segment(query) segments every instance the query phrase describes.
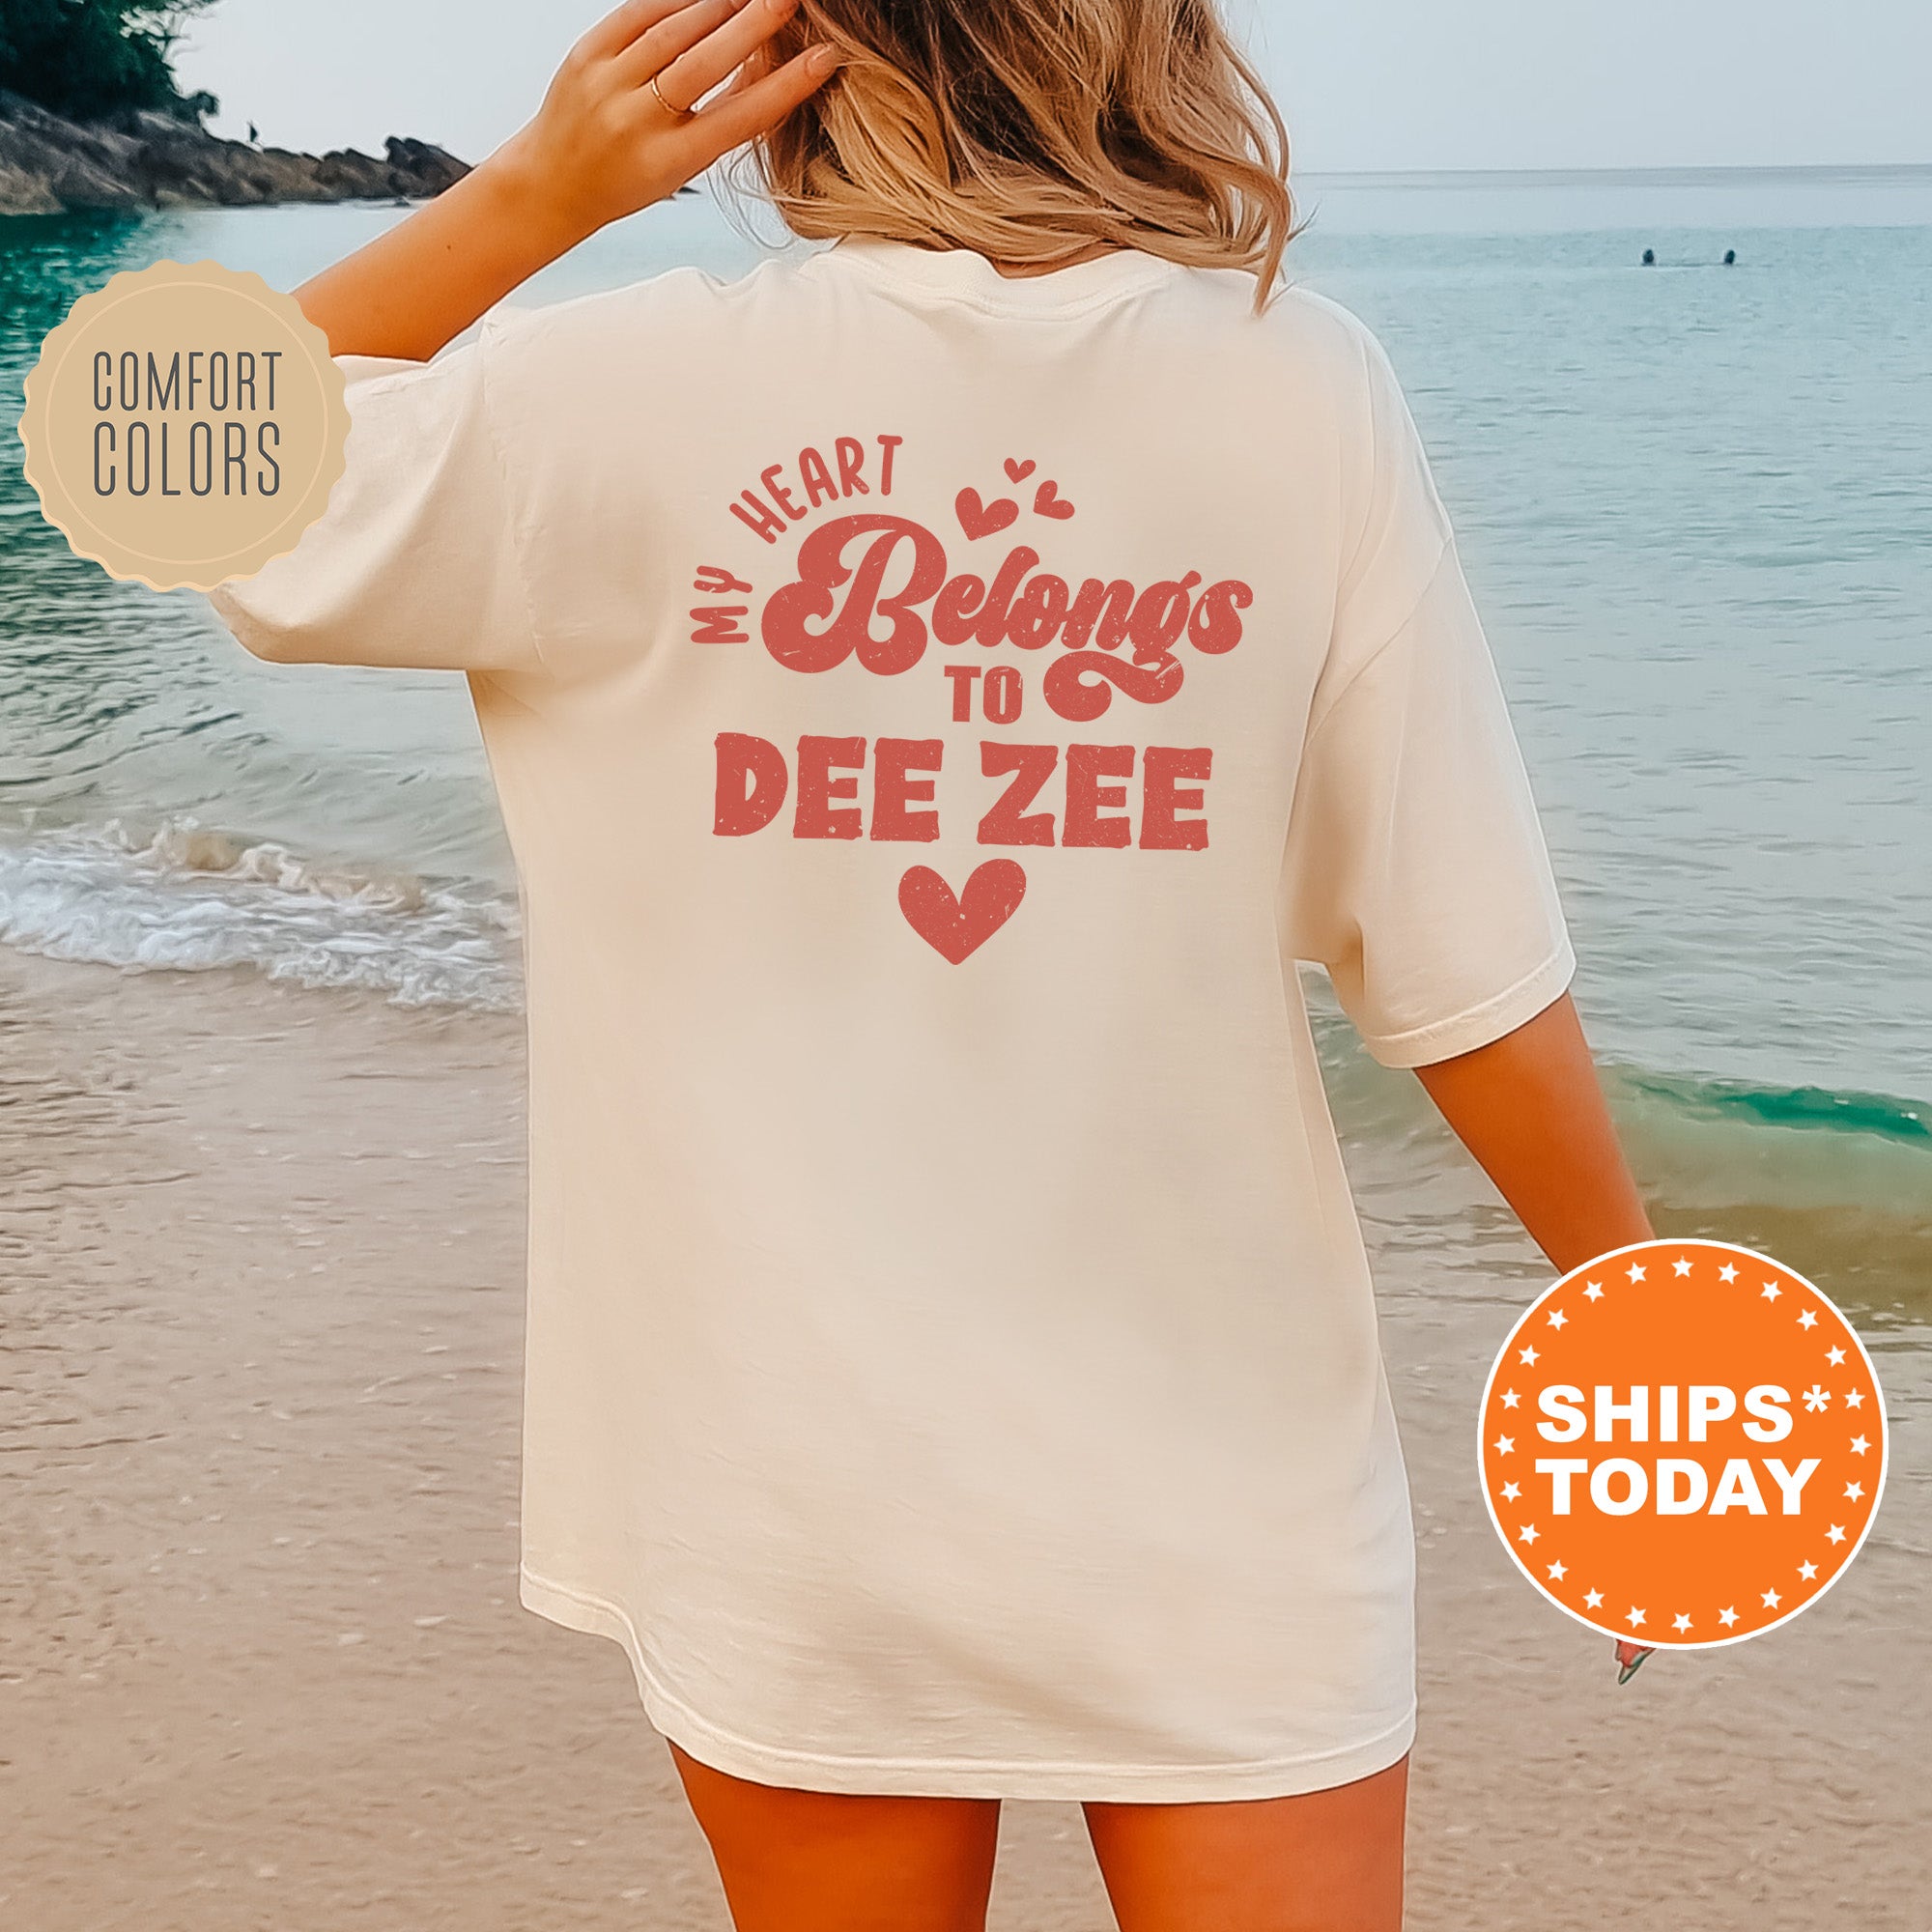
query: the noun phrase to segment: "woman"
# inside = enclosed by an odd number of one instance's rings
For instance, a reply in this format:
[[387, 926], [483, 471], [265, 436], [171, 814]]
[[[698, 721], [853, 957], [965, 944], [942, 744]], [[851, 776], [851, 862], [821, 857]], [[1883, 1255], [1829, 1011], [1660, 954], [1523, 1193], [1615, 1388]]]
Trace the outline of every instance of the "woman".
[[[1293, 962], [1319, 961], [1377, 1058], [1412, 1068], [1559, 1269], [1648, 1236], [1567, 990], [1574, 961], [1522, 768], [1438, 497], [1387, 360], [1358, 322], [1276, 277], [1291, 220], [1279, 120], [1204, 0], [629, 0], [576, 46], [530, 125], [446, 194], [298, 292], [350, 378], [349, 466], [324, 518], [289, 554], [213, 597], [240, 641], [264, 658], [457, 668], [469, 675], [522, 882], [530, 1060], [530, 1229], [522, 1601], [547, 1618], [623, 1642], [748, 1932], [980, 1925], [1002, 1797], [1078, 1799], [1126, 1932], [1382, 1932], [1400, 1922], [1405, 1771], [1413, 1732], [1412, 1536], [1364, 1259]], [[488, 321], [474, 343], [439, 352], [544, 263], [748, 142], [790, 227], [835, 245], [724, 284], [694, 271]]]

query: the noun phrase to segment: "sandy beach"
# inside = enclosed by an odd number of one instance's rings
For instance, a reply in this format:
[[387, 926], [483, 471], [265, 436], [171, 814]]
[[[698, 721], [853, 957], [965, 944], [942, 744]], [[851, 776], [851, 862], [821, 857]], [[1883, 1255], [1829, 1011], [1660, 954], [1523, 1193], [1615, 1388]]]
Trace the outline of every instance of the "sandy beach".
[[[551, 1628], [516, 1603], [523, 1225], [522, 1021], [273, 985], [245, 971], [142, 974], [0, 954], [0, 1922], [36, 1932], [570, 1926], [715, 1932], [727, 1924], [707, 1855], [615, 1645]], [[1412, 1925], [1551, 1932], [1632, 1923], [1684, 1932], [1924, 1932], [1932, 1918], [1924, 1782], [1932, 1726], [1932, 1356], [1902, 1331], [1871, 1335], [1893, 1423], [1893, 1473], [1870, 1546], [1818, 1609], [1763, 1640], [1701, 1657], [1657, 1658], [1619, 1690], [1607, 1647], [1533, 1598], [1495, 1544], [1473, 1481], [1469, 1431], [1489, 1356], [1544, 1276], [1499, 1216], [1485, 1264], [1378, 1240], [1387, 1344], [1422, 1535], [1424, 1711], [1412, 1818]], [[1009, 1804], [992, 1923], [1009, 1932], [1101, 1932], [1110, 1922], [1074, 1807]], [[1413, 1177], [1362, 1178], [1372, 1236], [1378, 1190]]]

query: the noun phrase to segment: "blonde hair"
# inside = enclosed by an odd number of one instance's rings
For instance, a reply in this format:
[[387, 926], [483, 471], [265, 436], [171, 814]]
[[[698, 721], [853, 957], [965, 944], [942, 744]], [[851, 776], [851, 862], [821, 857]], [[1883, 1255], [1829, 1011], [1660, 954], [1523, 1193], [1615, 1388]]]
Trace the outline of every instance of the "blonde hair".
[[1049, 267], [1099, 243], [1131, 247], [1187, 266], [1253, 270], [1264, 305], [1294, 230], [1285, 125], [1261, 77], [1219, 19], [1213, 0], [804, 0], [770, 50], [781, 61], [810, 43], [829, 43], [843, 58], [838, 73], [753, 146], [758, 182], [788, 228], [808, 240], [863, 235], [944, 249], [968, 248], [998, 261]]

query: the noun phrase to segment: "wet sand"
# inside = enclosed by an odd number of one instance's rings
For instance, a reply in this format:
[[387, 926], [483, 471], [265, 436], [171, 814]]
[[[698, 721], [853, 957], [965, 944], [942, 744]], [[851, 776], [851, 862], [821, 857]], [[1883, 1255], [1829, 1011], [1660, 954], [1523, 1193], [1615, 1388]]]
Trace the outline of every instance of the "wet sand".
[[[0, 952], [0, 1922], [30, 1932], [608, 1928], [724, 1932], [715, 1875], [616, 1646], [550, 1627], [516, 1603], [523, 1224], [522, 1022], [421, 1013], [228, 974], [134, 975]], [[1418, 1931], [1577, 1932], [1633, 1923], [1681, 1932], [1923, 1932], [1932, 1922], [1932, 1372], [1922, 1334], [1873, 1338], [1893, 1421], [1893, 1472], [1871, 1544], [1818, 1608], [1766, 1639], [1700, 1657], [1656, 1658], [1618, 1690], [1606, 1645], [1535, 1600], [1495, 1544], [1471, 1477], [1470, 1425], [1488, 1358], [1543, 1275], [1497, 1214], [1485, 1265], [1379, 1231], [1387, 1344], [1422, 1534], [1423, 1720], [1412, 1811], [1411, 1923]], [[1003, 1932], [1103, 1932], [1110, 1922], [1073, 1806], [1009, 1804], [992, 1922]], [[1363, 1177], [1372, 1235], [1378, 1202], [1414, 1177]]]

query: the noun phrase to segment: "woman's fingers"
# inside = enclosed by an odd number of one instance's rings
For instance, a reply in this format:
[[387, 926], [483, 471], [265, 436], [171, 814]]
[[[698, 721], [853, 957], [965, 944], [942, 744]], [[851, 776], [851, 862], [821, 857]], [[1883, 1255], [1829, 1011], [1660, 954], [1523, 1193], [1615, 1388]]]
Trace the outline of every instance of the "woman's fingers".
[[627, 0], [584, 32], [576, 43], [573, 52], [586, 59], [610, 58], [620, 53], [653, 26], [686, 7], [686, 0]]
[[[526, 135], [545, 191], [594, 228], [663, 197], [779, 121], [819, 87], [838, 65], [831, 47], [812, 47], [771, 72], [770, 40], [796, 12], [800, 0], [626, 0], [578, 42]], [[714, 96], [700, 112], [696, 103]]]
[[[691, 107], [730, 75], [781, 27], [796, 9], [797, 0], [749, 0], [741, 9], [665, 66], [636, 72], [639, 86], [654, 72], [661, 95], [675, 107]], [[620, 64], [628, 70], [634, 65], [629, 51]]]
[[638, 90], [656, 77], [667, 99], [677, 107], [688, 107], [698, 98], [695, 92], [675, 92], [665, 76], [676, 60], [732, 19], [748, 0], [692, 0], [642, 33], [612, 59], [611, 77], [622, 87]]
[[822, 85], [840, 63], [834, 47], [819, 44], [807, 50], [771, 72], [730, 93], [696, 115], [687, 130], [710, 155], [703, 167], [773, 127]]

